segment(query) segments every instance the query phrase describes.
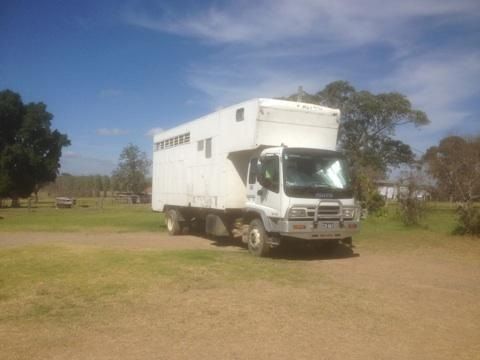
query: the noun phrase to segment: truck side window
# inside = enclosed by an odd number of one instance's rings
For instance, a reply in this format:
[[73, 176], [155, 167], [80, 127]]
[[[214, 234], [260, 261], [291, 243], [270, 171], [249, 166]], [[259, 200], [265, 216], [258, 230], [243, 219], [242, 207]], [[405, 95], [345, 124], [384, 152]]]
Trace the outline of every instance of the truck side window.
[[204, 147], [204, 142], [205, 141], [201, 140], [197, 142], [197, 151], [203, 151]]
[[269, 156], [262, 158], [261, 175], [261, 185], [271, 191], [278, 193], [279, 191], [279, 157], [275, 155], [276, 156]]
[[240, 108], [236, 110], [236, 122], [239, 122], [244, 120], [244, 108]]
[[254, 158], [250, 160], [249, 180], [249, 184], [255, 184], [257, 179], [257, 165], [258, 159], [256, 158]]
[[212, 154], [212, 140], [213, 139], [209, 138], [205, 140], [205, 157], [207, 158], [211, 158]]

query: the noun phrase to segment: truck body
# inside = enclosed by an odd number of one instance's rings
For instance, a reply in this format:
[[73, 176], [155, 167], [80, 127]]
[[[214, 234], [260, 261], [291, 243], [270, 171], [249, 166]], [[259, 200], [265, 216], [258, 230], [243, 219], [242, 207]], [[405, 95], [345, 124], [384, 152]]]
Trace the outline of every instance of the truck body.
[[247, 243], [251, 252], [257, 255], [264, 255], [284, 238], [311, 240], [349, 240], [358, 229], [360, 212], [354, 200], [343, 155], [335, 151], [340, 117], [340, 111], [312, 104], [272, 99], [255, 99], [226, 108], [158, 134], [154, 138], [152, 189], [152, 207], [154, 211], [165, 212], [168, 231], [174, 234], [180, 233], [183, 227], [191, 227], [193, 223], [199, 224], [208, 234], [237, 236]]

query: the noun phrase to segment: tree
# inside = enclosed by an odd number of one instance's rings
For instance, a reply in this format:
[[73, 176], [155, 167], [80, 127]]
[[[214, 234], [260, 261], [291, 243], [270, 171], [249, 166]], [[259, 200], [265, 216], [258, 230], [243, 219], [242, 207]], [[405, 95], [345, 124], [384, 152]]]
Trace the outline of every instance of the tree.
[[0, 197], [8, 197], [12, 199], [12, 206], [18, 205], [18, 198], [27, 197], [33, 192], [37, 193], [39, 188], [44, 184], [55, 180], [60, 166], [59, 161], [63, 147], [70, 145], [68, 136], [50, 128], [53, 115], [47, 111], [44, 103], [33, 103], [23, 104], [20, 95], [9, 90], [0, 91]]
[[118, 166], [112, 175], [112, 180], [115, 184], [115, 188], [118, 190], [139, 193], [143, 192], [147, 184], [146, 179], [151, 163], [144, 152], [141, 152], [137, 145], [130, 144], [124, 148], [121, 153]]
[[425, 215], [427, 209], [426, 206], [426, 199], [427, 195], [426, 190], [427, 179], [425, 178], [425, 174], [419, 163], [417, 166], [413, 166], [409, 171], [402, 171], [402, 176], [399, 180], [400, 187], [398, 197], [398, 206], [397, 211], [403, 223], [408, 226], [419, 225], [421, 220]]
[[111, 191], [111, 184], [110, 177], [105, 175], [103, 177], [103, 197], [107, 197], [107, 194], [110, 189]]
[[[416, 126], [422, 126], [430, 123], [427, 115], [423, 112], [412, 108], [410, 101], [403, 95], [395, 92], [387, 93], [373, 94], [367, 91], [358, 91], [346, 81], [337, 81], [329, 84], [322, 90], [313, 95], [306, 95], [312, 102], [322, 105], [341, 109], [342, 115], [339, 134], [339, 145], [345, 154], [353, 171], [353, 182], [356, 196], [362, 200], [366, 200], [365, 183], [360, 179], [385, 176], [387, 168], [413, 162], [414, 155], [409, 145], [393, 138], [398, 127], [408, 124], [412, 124]], [[297, 95], [292, 95], [288, 99], [295, 99]]]
[[95, 175], [89, 175], [75, 176], [67, 173], [63, 173], [56, 178], [55, 182], [49, 184], [45, 187], [48, 192], [53, 195], [58, 196], [82, 197], [101, 196], [106, 197], [111, 188], [110, 183], [111, 181], [109, 176]]
[[480, 209], [474, 205], [474, 201], [480, 199], [480, 135], [475, 137], [470, 137], [450, 136], [441, 140], [438, 146], [434, 146], [428, 149], [423, 159], [427, 167], [428, 172], [435, 178], [440, 195], [452, 201], [459, 201], [460, 205], [457, 210], [458, 218], [458, 225], [454, 232], [462, 234], [480, 235]]
[[423, 159], [427, 167], [427, 171], [435, 178], [437, 187], [441, 196], [452, 201], [468, 202], [480, 196], [480, 135], [476, 137], [470, 138], [455, 136], [450, 136], [441, 140], [438, 146], [430, 147], [426, 152]]

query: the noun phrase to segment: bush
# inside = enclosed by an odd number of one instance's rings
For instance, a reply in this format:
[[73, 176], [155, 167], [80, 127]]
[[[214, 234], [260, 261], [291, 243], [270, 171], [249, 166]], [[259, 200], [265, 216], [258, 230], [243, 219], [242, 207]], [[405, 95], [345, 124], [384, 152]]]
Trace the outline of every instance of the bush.
[[457, 210], [459, 224], [454, 231], [454, 233], [464, 235], [475, 235], [480, 236], [480, 208], [476, 208], [470, 202], [459, 207]]
[[376, 191], [368, 194], [368, 198], [366, 202], [366, 208], [368, 209], [369, 213], [373, 213], [378, 214], [382, 208], [383, 209], [385, 206], [385, 199]]
[[414, 196], [407, 196], [399, 199], [399, 205], [398, 209], [400, 217], [403, 223], [408, 226], [418, 225], [423, 217], [426, 209], [426, 205], [425, 201]]

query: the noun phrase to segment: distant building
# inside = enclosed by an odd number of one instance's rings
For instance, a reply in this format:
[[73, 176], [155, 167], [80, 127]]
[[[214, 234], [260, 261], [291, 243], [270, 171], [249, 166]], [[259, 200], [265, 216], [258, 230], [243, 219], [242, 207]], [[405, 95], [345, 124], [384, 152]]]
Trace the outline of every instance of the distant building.
[[[385, 200], [398, 200], [400, 197], [405, 196], [404, 197], [408, 196], [408, 185], [405, 184], [399, 181], [379, 180], [374, 182], [377, 186], [377, 190], [381, 196], [383, 196]], [[426, 200], [430, 198], [430, 193], [419, 185], [419, 189], [415, 191], [416, 198], [422, 200]]]
[[381, 196], [383, 196], [385, 200], [394, 200], [398, 199], [399, 190], [399, 184], [396, 182], [384, 180], [380, 181], [376, 181], [375, 183], [377, 187], [377, 190]]

